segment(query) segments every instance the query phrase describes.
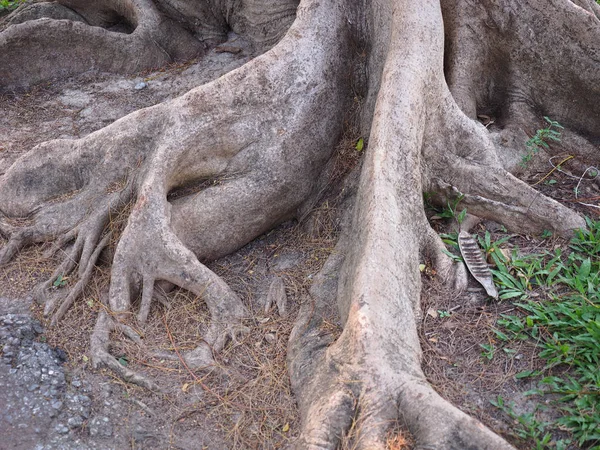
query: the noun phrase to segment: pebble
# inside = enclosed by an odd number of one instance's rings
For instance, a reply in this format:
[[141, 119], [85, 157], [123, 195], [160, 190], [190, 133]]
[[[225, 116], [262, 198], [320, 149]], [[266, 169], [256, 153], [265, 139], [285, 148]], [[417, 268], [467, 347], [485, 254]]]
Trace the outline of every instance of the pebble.
[[82, 426], [84, 422], [84, 419], [80, 416], [74, 416], [70, 418], [69, 418], [67, 422], [68, 426], [71, 428], [77, 428]]
[[65, 434], [69, 432], [69, 428], [63, 424], [60, 424], [60, 423], [56, 425], [55, 429], [58, 433], [63, 434]]
[[136, 90], [141, 90], [147, 87], [148, 86], [147, 83], [146, 83], [142, 81], [142, 82], [137, 83], [134, 88]]

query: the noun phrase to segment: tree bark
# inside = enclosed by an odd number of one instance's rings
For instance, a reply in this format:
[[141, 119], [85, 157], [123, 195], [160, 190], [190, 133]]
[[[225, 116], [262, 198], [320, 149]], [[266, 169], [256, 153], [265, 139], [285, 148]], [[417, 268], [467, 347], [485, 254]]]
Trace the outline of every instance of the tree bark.
[[[131, 72], [199, 54], [206, 47], [222, 40], [230, 28], [245, 35], [260, 48], [281, 42], [243, 67], [171, 101], [135, 112], [78, 141], [55, 140], [39, 145], [19, 159], [0, 180], [0, 231], [10, 240], [0, 253], [0, 262], [8, 262], [23, 245], [56, 240], [58, 248], [71, 244], [69, 256], [37, 294], [43, 301], [54, 278], [77, 269], [80, 281], [65, 298], [47, 300], [46, 309], [56, 323], [80, 294], [102, 250], [117, 238], [108, 303], [115, 314], [130, 312], [132, 299], [141, 293], [140, 321], [147, 319], [158, 281], [168, 281], [203, 296], [214, 319], [203, 344], [185, 357], [190, 367], [211, 364], [212, 352], [223, 348], [227, 337], [242, 332], [247, 310], [234, 292], [202, 263], [232, 252], [283, 221], [298, 217], [314, 200], [322, 185], [323, 168], [333, 156], [345, 112], [357, 94], [365, 97], [359, 123], [368, 143], [349, 222], [326, 269], [339, 275], [336, 299], [314, 284], [310, 301], [303, 305], [289, 345], [290, 375], [302, 416], [302, 432], [297, 448], [334, 449], [358, 413], [362, 418], [356, 448], [385, 448], [385, 436], [391, 422], [401, 418], [415, 437], [418, 449], [512, 449], [507, 442], [441, 398], [429, 385], [420, 367], [421, 357], [417, 326], [420, 310], [420, 258], [431, 257], [443, 279], [461, 289], [467, 272], [443, 254], [443, 244], [426, 220], [422, 196], [427, 191], [441, 202], [460, 195], [471, 214], [494, 220], [520, 232], [535, 233], [548, 229], [566, 236], [586, 223], [580, 216], [516, 178], [527, 136], [545, 114], [567, 127], [566, 141], [583, 165], [597, 163], [600, 117], [600, 8], [593, 0], [505, 0], [474, 3], [466, 0], [374, 0], [370, 2], [319, 0], [265, 2], [261, 0], [195, 2], [187, 0], [81, 2], [70, 0], [51, 10], [57, 19], [38, 18], [18, 24], [26, 9], [18, 10], [0, 36], [0, 77], [3, 89], [14, 89], [50, 78], [90, 70]], [[153, 388], [152, 383], [122, 367], [107, 350], [110, 330], [121, 325], [102, 313], [92, 338], [95, 362], [110, 366], [125, 378]], [[336, 302], [344, 329], [339, 339], [322, 335], [323, 310]], [[226, 181], [170, 200], [174, 192], [218, 177]], [[124, 231], [110, 230], [109, 217], [124, 210], [129, 216]], [[487, 128], [476, 119], [483, 114], [496, 118], [495, 126]], [[48, 51], [56, 52], [57, 64], [47, 64]], [[17, 66], [25, 57], [33, 62], [24, 71]]]

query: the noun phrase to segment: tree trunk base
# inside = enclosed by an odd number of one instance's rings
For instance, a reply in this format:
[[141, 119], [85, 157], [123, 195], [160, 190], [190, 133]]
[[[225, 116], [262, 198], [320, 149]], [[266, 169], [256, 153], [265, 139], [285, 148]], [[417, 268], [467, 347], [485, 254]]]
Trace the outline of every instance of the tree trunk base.
[[[582, 158], [598, 158], [592, 150], [599, 115], [598, 66], [592, 64], [599, 39], [580, 40], [598, 35], [598, 10], [592, 1], [569, 2], [530, 0], [535, 30], [542, 38], [527, 46], [528, 18], [504, 21], [503, 11], [517, 8], [511, 0], [473, 6], [464, 2], [378, 0], [369, 5], [353, 5], [341, 0], [303, 0], [297, 10], [296, 20], [279, 45], [242, 67], [170, 101], [135, 112], [82, 139], [47, 141], [19, 159], [0, 179], [0, 231], [9, 241], [0, 253], [0, 264], [9, 261], [25, 245], [56, 240], [56, 249], [71, 245], [65, 260], [37, 293], [55, 324], [80, 295], [105, 247], [113, 252], [108, 309], [100, 314], [91, 341], [94, 365], [106, 365], [127, 380], [155, 390], [154, 383], [122, 366], [109, 352], [110, 332], [118, 329], [136, 341], [136, 334], [118, 320], [134, 311], [134, 301], [141, 296], [137, 322], [145, 323], [161, 282], [175, 284], [205, 299], [212, 321], [201, 345], [184, 357], [189, 367], [205, 367], [228, 341], [246, 332], [247, 307], [226, 283], [202, 263], [229, 254], [283, 221], [303, 216], [322, 191], [324, 171], [342, 131], [342, 120], [354, 99], [364, 93], [364, 162], [348, 225], [327, 271], [338, 274], [336, 305], [344, 330], [337, 340], [323, 331], [323, 307], [333, 308], [333, 297], [304, 304], [289, 344], [290, 374], [303, 420], [298, 448], [335, 449], [357, 416], [361, 418], [355, 448], [383, 449], [389, 425], [399, 420], [407, 425], [421, 449], [509, 449], [511, 445], [437, 395], [423, 376], [417, 324], [420, 313], [420, 259], [431, 258], [443, 279], [460, 291], [466, 284], [466, 270], [445, 256], [443, 243], [426, 220], [422, 193], [443, 204], [459, 198], [470, 214], [500, 222], [508, 228], [531, 234], [548, 229], [566, 237], [586, 223], [581, 216], [522, 182], [510, 173], [523, 150], [514, 148], [528, 112], [542, 110], [578, 131]], [[10, 26], [0, 34], [0, 77], [8, 88], [81, 71], [85, 68], [131, 72], [198, 54], [203, 45], [195, 35], [148, 0], [102, 1], [95, 5], [63, 0], [89, 23], [44, 18]], [[254, 37], [260, 28], [265, 43], [282, 32], [275, 24], [285, 23], [295, 2], [283, 0], [269, 10], [262, 0], [247, 0], [234, 14]], [[559, 48], [574, 52], [573, 68], [593, 66], [591, 71], [542, 70], [530, 61], [549, 59], [547, 16], [557, 28], [585, 21], [588, 30], [559, 41]], [[78, 280], [62, 299], [46, 296], [53, 283], [76, 271]], [[588, 87], [574, 114], [562, 107], [579, 84]], [[483, 111], [500, 117], [501, 130], [488, 129], [476, 119]], [[24, 63], [24, 44], [35, 51], [26, 55], [35, 62], [25, 74], [15, 69]], [[218, 30], [228, 21], [222, 13], [206, 20]], [[58, 53], [56, 65], [43, 60], [50, 48]], [[475, 42], [466, 29], [475, 29], [488, 38]], [[549, 98], [541, 98], [556, 80], [562, 81]], [[122, 19], [127, 32], [107, 30]], [[484, 64], [483, 83], [472, 64]], [[108, 50], [98, 59], [94, 56], [99, 45]], [[251, 21], [264, 15], [271, 19], [262, 24]], [[194, 186], [194, 194], [174, 196]], [[509, 59], [508, 50], [523, 49]], [[359, 48], [370, 48], [368, 59]]]

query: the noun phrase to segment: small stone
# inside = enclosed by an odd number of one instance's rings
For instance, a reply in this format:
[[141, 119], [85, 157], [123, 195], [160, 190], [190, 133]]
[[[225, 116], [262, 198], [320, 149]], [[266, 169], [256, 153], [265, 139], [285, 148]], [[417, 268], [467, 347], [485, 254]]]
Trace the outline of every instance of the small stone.
[[107, 417], [95, 417], [90, 421], [89, 430], [91, 436], [111, 437], [113, 433], [112, 427], [109, 422]]
[[266, 304], [270, 305], [275, 304], [277, 305], [278, 312], [281, 317], [287, 316], [287, 298], [285, 290], [285, 285], [283, 279], [277, 276], [270, 285], [269, 290], [267, 297]]
[[141, 90], [147, 87], [148, 86], [147, 83], [146, 83], [142, 81], [142, 82], [137, 83], [134, 88], [136, 90]]
[[276, 340], [276, 337], [274, 333], [267, 333], [264, 337], [264, 338], [268, 343], [272, 345], [275, 344]]
[[38, 389], [40, 386], [37, 384], [33, 384], [31, 385], [27, 388], [29, 392], [31, 392]]
[[81, 381], [74, 379], [73, 381], [72, 379], [71, 385], [78, 388], [79, 387], [83, 386], [82, 385]]
[[69, 428], [64, 425], [59, 423], [55, 426], [55, 430], [60, 434], [65, 434], [69, 432]]
[[54, 401], [51, 406], [55, 409], [57, 410], [63, 407], [63, 403], [64, 402], [56, 400], [58, 401]]
[[80, 427], [83, 425], [84, 421], [82, 417], [80, 416], [76, 416], [69, 418], [67, 422], [68, 425], [71, 429]]

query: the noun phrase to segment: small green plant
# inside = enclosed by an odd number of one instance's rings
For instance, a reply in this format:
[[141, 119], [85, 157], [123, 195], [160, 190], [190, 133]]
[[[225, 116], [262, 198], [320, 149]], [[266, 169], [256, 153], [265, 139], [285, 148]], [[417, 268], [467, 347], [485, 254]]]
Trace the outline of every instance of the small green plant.
[[552, 120], [548, 117], [544, 115], [544, 119], [549, 125], [545, 128], [537, 130], [535, 135], [526, 142], [527, 153], [523, 157], [521, 163], [522, 167], [526, 167], [527, 163], [543, 148], [548, 149], [550, 141], [556, 142], [560, 142], [561, 138], [561, 134], [560, 130], [565, 128], [557, 122]]
[[506, 236], [496, 241], [492, 242], [490, 232], [486, 231], [484, 237], [478, 236], [478, 240], [480, 245], [483, 249], [487, 258], [492, 257], [493, 254], [495, 254], [497, 258], [503, 259], [504, 257], [500, 249], [500, 246], [505, 243], [512, 238], [512, 235]]
[[358, 139], [355, 145], [355, 149], [359, 152], [361, 152], [364, 148], [364, 140], [362, 137]]
[[67, 283], [67, 279], [61, 275], [59, 275], [53, 283], [53, 286], [56, 288], [62, 287], [66, 285]]
[[596, 262], [600, 260], [600, 221], [594, 221], [586, 217], [587, 229], [581, 229], [576, 232], [575, 236], [570, 243], [570, 248], [578, 253], [589, 256], [592, 260]]
[[483, 350], [481, 354], [484, 358], [488, 360], [492, 360], [494, 356], [496, 349], [494, 345], [490, 343], [491, 344], [479, 344], [479, 345]]
[[0, 0], [0, 14], [8, 12], [13, 10], [17, 8], [24, 0]]
[[466, 217], [467, 211], [464, 207], [459, 213], [458, 208], [460, 203], [464, 198], [464, 194], [459, 194], [455, 199], [447, 201], [447, 206], [440, 210], [436, 210], [436, 216], [439, 218], [444, 218], [455, 219], [460, 225]]
[[460, 255], [460, 251], [458, 241], [458, 232], [453, 232], [451, 233], [441, 233], [440, 236], [445, 244], [455, 251], [459, 253], [459, 254], [454, 253], [446, 249], [442, 249], [443, 253], [450, 257], [454, 262], [463, 262], [463, 258]]
[[[549, 422], [542, 422], [537, 419], [536, 414], [537, 410], [530, 413], [517, 414], [514, 410], [514, 404], [507, 405], [502, 397], [498, 396], [496, 400], [491, 400], [490, 403], [495, 406], [509, 416], [514, 422], [515, 426], [513, 429], [515, 434], [520, 438], [526, 441], [533, 443], [535, 450], [543, 450], [549, 448], [552, 435], [548, 430], [552, 424]], [[565, 449], [571, 441], [559, 441], [553, 443], [552, 448], [561, 449]]]
[[451, 316], [451, 312], [444, 310], [438, 310], [437, 312], [440, 318], [447, 318]]

